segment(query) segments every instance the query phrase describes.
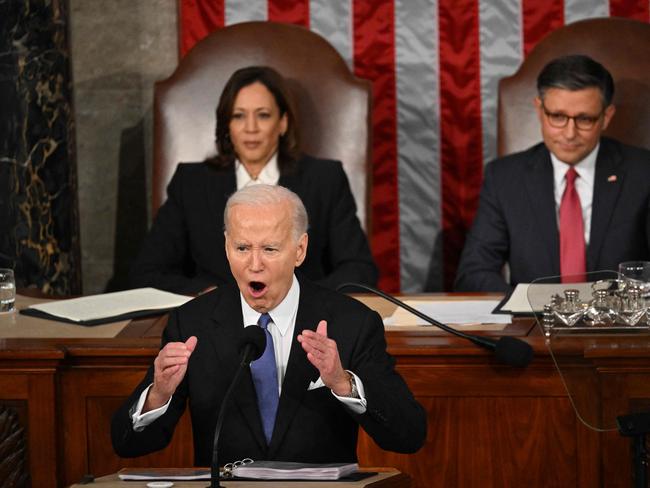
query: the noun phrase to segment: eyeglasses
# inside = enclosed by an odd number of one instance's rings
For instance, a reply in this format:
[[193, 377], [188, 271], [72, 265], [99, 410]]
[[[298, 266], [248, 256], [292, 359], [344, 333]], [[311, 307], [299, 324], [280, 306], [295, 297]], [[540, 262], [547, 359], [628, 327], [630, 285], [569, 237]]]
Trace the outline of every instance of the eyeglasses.
[[603, 114], [604, 110], [596, 116], [579, 115], [575, 116], [571, 116], [561, 113], [557, 113], [549, 112], [542, 103], [542, 107], [550, 125], [555, 128], [564, 128], [570, 119], [574, 120], [575, 127], [580, 130], [591, 130], [596, 124]]

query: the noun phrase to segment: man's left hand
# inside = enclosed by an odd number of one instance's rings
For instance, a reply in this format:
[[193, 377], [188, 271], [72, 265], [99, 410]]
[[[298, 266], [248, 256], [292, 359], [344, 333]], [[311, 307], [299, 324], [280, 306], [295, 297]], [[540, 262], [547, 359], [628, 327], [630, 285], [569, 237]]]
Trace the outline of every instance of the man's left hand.
[[304, 330], [297, 338], [305, 351], [309, 360], [319, 371], [323, 383], [334, 392], [337, 396], [347, 396], [351, 394], [350, 378], [350, 374], [343, 369], [340, 359], [336, 342], [327, 337], [327, 322], [322, 319], [319, 323], [315, 332], [311, 330]]

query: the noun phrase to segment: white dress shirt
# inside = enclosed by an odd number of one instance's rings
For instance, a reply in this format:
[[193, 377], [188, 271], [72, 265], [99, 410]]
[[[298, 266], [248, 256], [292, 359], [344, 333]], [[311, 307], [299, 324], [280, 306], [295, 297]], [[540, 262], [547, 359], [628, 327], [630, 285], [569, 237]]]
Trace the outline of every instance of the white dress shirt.
[[[300, 287], [298, 281], [294, 274], [292, 284], [286, 297], [269, 313], [271, 320], [268, 325], [268, 329], [274, 341], [274, 348], [278, 378], [278, 388], [280, 393], [286, 370], [293, 338], [300, 294]], [[134, 430], [140, 431], [165, 413], [171, 401], [171, 397], [166, 404], [156, 409], [141, 414], [151, 384], [141, 394], [138, 401], [131, 411]], [[365, 413], [367, 406], [363, 384], [359, 378], [352, 372], [348, 371], [353, 377], [357, 387], [359, 398], [343, 397], [337, 395], [332, 391], [333, 395], [354, 413], [361, 414]], [[246, 326], [256, 325], [262, 314], [251, 308], [240, 293], [243, 321]], [[323, 381], [319, 378], [314, 384], [315, 387], [324, 387]]]
[[594, 184], [595, 176], [595, 165], [599, 147], [599, 143], [583, 160], [573, 165], [567, 164], [561, 161], [552, 153], [551, 154], [554, 176], [554, 195], [556, 207], [556, 217], [559, 226], [559, 210], [561, 201], [566, 185], [566, 180], [565, 175], [572, 165], [578, 175], [575, 181], [576, 190], [580, 199], [584, 229], [585, 245], [589, 244]]
[[252, 178], [242, 163], [237, 159], [235, 162], [235, 169], [237, 188], [238, 190], [251, 185], [260, 184], [277, 185], [280, 177], [279, 169], [277, 161], [277, 151], [270, 159], [262, 169], [256, 178]]

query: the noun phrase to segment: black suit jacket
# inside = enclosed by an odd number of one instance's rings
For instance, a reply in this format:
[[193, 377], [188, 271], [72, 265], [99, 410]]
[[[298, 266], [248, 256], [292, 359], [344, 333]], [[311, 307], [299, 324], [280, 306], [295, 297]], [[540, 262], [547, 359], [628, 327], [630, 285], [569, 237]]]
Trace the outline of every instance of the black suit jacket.
[[[423, 408], [417, 403], [401, 377], [394, 369], [394, 360], [386, 351], [383, 327], [380, 317], [358, 301], [301, 279], [300, 301], [290, 355], [283, 384], [273, 436], [268, 447], [263, 433], [253, 382], [248, 368], [235, 392], [224, 422], [220, 439], [220, 464], [245, 458], [308, 462], [355, 462], [358, 424], [384, 449], [412, 453], [420, 448], [426, 435], [426, 417]], [[163, 337], [163, 345], [169, 341], [184, 341], [192, 335], [198, 336], [198, 343], [190, 359], [186, 376], [175, 392], [167, 412], [139, 433], [133, 430], [129, 411], [145, 388], [152, 382], [153, 368], [113, 418], [112, 438], [115, 451], [122, 457], [139, 456], [164, 448], [168, 443], [188, 400], [192, 419], [196, 466], [211, 465], [213, 436], [222, 398], [239, 364], [239, 355], [236, 345], [243, 332], [240, 296], [237, 288], [229, 284], [199, 297], [172, 313]], [[368, 409], [361, 415], [353, 414], [324, 387], [308, 391], [308, 385], [319, 378], [318, 370], [310, 364], [296, 337], [304, 328], [314, 330], [321, 319], [328, 320], [328, 336], [336, 341], [343, 366], [358, 375], [364, 386]]]
[[[167, 190], [168, 198], [159, 210], [151, 229], [131, 269], [130, 280], [133, 287], [151, 286], [173, 292], [194, 294], [212, 285], [222, 285], [233, 280], [224, 250], [223, 215], [227, 198], [236, 191], [235, 168], [221, 169], [207, 163], [179, 164]], [[345, 282], [359, 282], [372, 285], [376, 284], [378, 272], [371, 255], [366, 237], [356, 215], [356, 207], [347, 178], [340, 161], [322, 160], [305, 156], [298, 161], [295, 171], [280, 177], [279, 184], [295, 192], [302, 200], [307, 210], [309, 219], [309, 241], [307, 255], [299, 271], [312, 280], [331, 288]]]
[[[497, 160], [487, 165], [477, 213], [462, 254], [456, 280], [456, 289], [462, 291], [506, 291], [509, 287], [502, 275], [503, 264], [509, 262], [511, 285], [531, 282], [537, 278], [560, 275], [559, 252], [559, 235], [554, 196], [553, 170], [549, 151], [543, 143], [526, 150]], [[621, 261], [650, 259], [650, 152], [602, 137], [596, 162], [590, 236], [587, 251], [587, 271], [616, 270]]]

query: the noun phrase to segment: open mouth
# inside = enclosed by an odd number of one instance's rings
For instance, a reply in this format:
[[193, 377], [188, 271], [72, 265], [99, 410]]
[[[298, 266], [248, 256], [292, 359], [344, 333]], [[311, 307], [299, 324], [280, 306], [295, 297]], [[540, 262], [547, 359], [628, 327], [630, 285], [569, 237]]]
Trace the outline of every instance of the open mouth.
[[267, 288], [266, 284], [262, 282], [256, 281], [251, 281], [249, 284], [249, 289], [253, 297], [261, 297], [265, 292]]

